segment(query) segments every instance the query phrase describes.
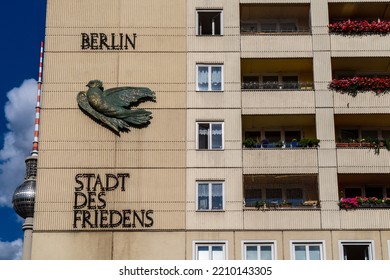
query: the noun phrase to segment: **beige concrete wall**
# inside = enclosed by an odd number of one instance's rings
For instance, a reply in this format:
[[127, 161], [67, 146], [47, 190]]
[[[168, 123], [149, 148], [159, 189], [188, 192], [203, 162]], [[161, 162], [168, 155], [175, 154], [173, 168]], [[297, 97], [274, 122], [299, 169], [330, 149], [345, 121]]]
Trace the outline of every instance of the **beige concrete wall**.
[[[390, 231], [344, 231], [314, 230], [298, 231], [294, 230], [282, 231], [263, 230], [261, 231], [198, 231], [176, 232], [141, 232], [69, 233], [35, 233], [34, 237], [32, 258], [36, 260], [55, 259], [65, 260], [80, 259], [156, 259], [165, 260], [186, 259], [190, 260], [194, 259], [194, 243], [204, 243], [221, 242], [226, 243], [227, 259], [234, 260], [243, 260], [243, 242], [274, 242], [276, 260], [291, 260], [291, 242], [319, 242], [323, 243], [324, 259], [329, 260], [339, 260], [341, 255], [340, 242], [355, 242], [364, 241], [373, 243], [374, 260], [388, 260]], [[178, 247], [177, 244], [184, 244]]]
[[267, 115], [290, 114], [315, 114], [315, 98], [314, 91], [298, 91], [294, 92], [290, 91], [251, 91], [242, 91], [242, 113], [245, 115]]
[[380, 153], [377, 155], [375, 154], [373, 149], [367, 148], [360, 149], [337, 149], [337, 153], [338, 171], [340, 173], [389, 173], [390, 169], [390, 164], [388, 151], [383, 148], [380, 149]]
[[124, 260], [182, 260], [186, 258], [186, 249], [184, 245], [186, 241], [186, 237], [184, 232], [134, 232], [130, 233], [120, 232], [115, 232], [113, 235], [113, 259]]
[[308, 173], [312, 174], [318, 172], [318, 162], [317, 149], [306, 149], [247, 149], [243, 151], [243, 174], [276, 174], [281, 173], [281, 168], [283, 168], [282, 174], [295, 174]]
[[[183, 229], [185, 225], [185, 188], [186, 108], [187, 50], [186, 2], [180, 0], [158, 1], [144, 0], [129, 1], [119, 0], [77, 1], [73, 0], [67, 1], [49, 0], [48, 5], [43, 84], [38, 186], [36, 201], [36, 222], [34, 228], [38, 236], [41, 231], [88, 230], [80, 227], [73, 229], [74, 194], [76, 185], [75, 176], [80, 173], [108, 174], [129, 173], [130, 177], [127, 182], [126, 191], [105, 192], [106, 210], [116, 210], [131, 209], [137, 211], [152, 209], [154, 225], [148, 230], [161, 229]], [[128, 132], [117, 135], [93, 120], [78, 108], [76, 97], [79, 92], [87, 90], [86, 84], [93, 79], [101, 79], [106, 89], [121, 86], [139, 86], [148, 87], [156, 92], [156, 102], [144, 102], [137, 107], [152, 111], [153, 118], [146, 128], [133, 128]], [[134, 48], [123, 50], [82, 50], [82, 33], [116, 33], [137, 34]], [[111, 258], [111, 252], [108, 256], [91, 253], [87, 258]], [[70, 245], [69, 252], [58, 257], [70, 258], [77, 257], [78, 253], [72, 254]], [[121, 226], [112, 229], [138, 230], [140, 228], [125, 228]], [[75, 234], [64, 234], [60, 237], [66, 239]]]
[[112, 258], [112, 233], [108, 232], [100, 233], [87, 232], [81, 233], [59, 232], [42, 233], [34, 232], [33, 238], [32, 259], [37, 260], [47, 260], [51, 259], [60, 260], [108, 260]]
[[241, 36], [241, 54], [243, 58], [256, 58], [261, 57], [268, 58], [272, 57], [279, 58], [312, 57], [312, 36], [308, 35], [285, 36], [281, 35], [275, 36]]

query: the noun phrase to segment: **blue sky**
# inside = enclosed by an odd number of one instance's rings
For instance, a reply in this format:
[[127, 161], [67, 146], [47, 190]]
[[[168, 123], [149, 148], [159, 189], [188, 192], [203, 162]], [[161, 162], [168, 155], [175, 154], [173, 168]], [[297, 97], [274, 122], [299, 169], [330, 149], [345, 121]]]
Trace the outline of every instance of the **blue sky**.
[[23, 220], [16, 215], [11, 205], [12, 192], [22, 183], [25, 170], [24, 160], [31, 152], [33, 137], [33, 131], [39, 63], [40, 42], [44, 40], [45, 26], [46, 0], [18, 0], [14, 1], [2, 1], [0, 24], [1, 32], [0, 47], [2, 55], [2, 67], [0, 81], [0, 259], [16, 259], [20, 258], [23, 237], [22, 226]]

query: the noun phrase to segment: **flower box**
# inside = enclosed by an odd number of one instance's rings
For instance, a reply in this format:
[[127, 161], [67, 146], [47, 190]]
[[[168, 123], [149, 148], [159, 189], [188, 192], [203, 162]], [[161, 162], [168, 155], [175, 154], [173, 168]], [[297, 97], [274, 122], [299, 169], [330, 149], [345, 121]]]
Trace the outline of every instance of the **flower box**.
[[385, 35], [390, 33], [390, 21], [386, 20], [382, 20], [378, 19], [377, 21], [357, 20], [347, 20], [339, 21], [332, 23], [328, 25], [329, 33], [347, 35], [369, 35], [374, 34]]
[[383, 78], [375, 77], [363, 77], [358, 76], [354, 77], [339, 79], [333, 79], [329, 85], [329, 89], [343, 94], [346, 93], [350, 95], [355, 96], [360, 92], [365, 92], [372, 91], [376, 93], [377, 95], [386, 93], [390, 91], [390, 77], [381, 77]]
[[390, 208], [390, 198], [387, 198], [379, 199], [375, 197], [355, 197], [353, 198], [341, 198], [339, 203], [340, 209], [344, 209], [346, 210], [350, 209], [363, 208]]

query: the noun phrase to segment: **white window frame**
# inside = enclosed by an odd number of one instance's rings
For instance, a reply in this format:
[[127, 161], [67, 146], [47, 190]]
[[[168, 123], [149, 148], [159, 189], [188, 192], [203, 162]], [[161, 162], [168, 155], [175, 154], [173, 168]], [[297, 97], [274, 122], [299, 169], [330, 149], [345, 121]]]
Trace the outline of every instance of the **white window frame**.
[[[217, 92], [224, 91], [224, 64], [218, 63], [212, 64], [214, 63], [197, 63], [196, 66], [196, 91], [204, 92], [211, 91], [215, 91]], [[207, 67], [208, 69], [208, 88], [207, 90], [203, 90], [199, 89], [199, 85], [198, 80], [199, 79], [198, 74], [199, 73], [198, 70], [199, 67]], [[213, 90], [212, 87], [212, 67], [221, 67], [221, 89], [219, 90]]]
[[[224, 260], [228, 260], [228, 241], [226, 240], [217, 241], [215, 240], [209, 241], [211, 240], [202, 241], [204, 240], [196, 240], [198, 241], [193, 241], [193, 260], [198, 260], [198, 247], [201, 246], [209, 246], [210, 249], [213, 246], [223, 246]], [[211, 250], [209, 250], [209, 256], [211, 256]], [[209, 260], [214, 260], [211, 258], [209, 258]]]
[[[242, 242], [241, 240], [242, 256], [242, 260], [246, 260], [246, 248], [248, 245], [251, 246], [259, 246], [257, 247], [264, 245], [271, 246], [272, 256], [272, 260], [277, 260], [277, 256], [276, 252], [277, 252], [276, 240], [243, 240]], [[258, 257], [260, 252], [261, 251], [258, 251]], [[258, 260], [261, 260], [259, 257]]]
[[[196, 9], [196, 35], [201, 36], [223, 36], [224, 25], [223, 18], [223, 9]], [[211, 23], [213, 27], [212, 28], [212, 34], [201, 34], [199, 23], [199, 13], [208, 13], [206, 12], [211, 12], [220, 13], [220, 34], [215, 34], [215, 31], [214, 22]]]
[[340, 240], [338, 241], [339, 249], [339, 258], [340, 260], [344, 260], [344, 249], [343, 245], [368, 245], [369, 249], [368, 251], [369, 255], [369, 259], [367, 260], [375, 260], [374, 240]]
[[308, 250], [308, 247], [312, 245], [319, 245], [320, 247], [320, 252], [321, 260], [326, 260], [325, 248], [326, 248], [324, 240], [291, 240], [290, 243], [290, 252], [291, 260], [296, 260], [295, 251], [295, 246], [304, 246], [307, 248], [305, 249], [306, 255], [306, 260], [311, 260], [309, 259], [308, 258], [309, 254], [307, 254]]
[[[202, 151], [208, 151], [212, 150], [217, 151], [224, 150], [224, 122], [222, 121], [197, 121], [196, 124], [196, 149]], [[212, 137], [209, 137], [212, 135], [209, 135], [208, 142], [208, 149], [200, 149], [199, 146], [199, 124], [209, 124], [210, 126], [210, 132], [211, 130], [212, 124], [221, 124], [222, 126], [222, 147], [220, 148], [212, 148]]]
[[[216, 212], [225, 210], [225, 190], [224, 181], [197, 181], [196, 184], [196, 211], [202, 212], [203, 211], [207, 212], [210, 211], [216, 211]], [[198, 200], [199, 202], [198, 192], [199, 188], [199, 184], [208, 184], [209, 188], [208, 200], [209, 202], [209, 208], [207, 209], [199, 209]], [[212, 185], [215, 184], [222, 184], [222, 208], [218, 209], [213, 209], [212, 204]]]

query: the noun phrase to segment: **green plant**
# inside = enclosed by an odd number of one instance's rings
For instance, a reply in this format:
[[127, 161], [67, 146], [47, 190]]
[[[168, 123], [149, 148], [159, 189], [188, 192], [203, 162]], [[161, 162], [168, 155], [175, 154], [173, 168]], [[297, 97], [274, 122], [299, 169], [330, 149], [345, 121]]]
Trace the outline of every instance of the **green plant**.
[[319, 145], [320, 140], [316, 138], [302, 138], [299, 143], [300, 143], [300, 146], [305, 147], [318, 147]]
[[390, 138], [387, 138], [383, 140], [383, 143], [387, 150], [390, 151]]
[[292, 206], [292, 202], [291, 202], [287, 200], [282, 200], [281, 204], [279, 205], [284, 206]]
[[374, 147], [374, 153], [377, 155], [379, 155], [380, 151], [380, 146], [381, 141], [377, 138], [368, 138], [367, 137], [366, 142], [370, 143], [370, 145], [373, 149]]
[[262, 201], [256, 201], [255, 206], [257, 209], [261, 209], [259, 208], [264, 207], [266, 206], [266, 201], [264, 200], [260, 200]]
[[255, 147], [255, 146], [257, 143], [257, 141], [253, 138], [247, 138], [243, 141], [243, 145], [248, 148]]

